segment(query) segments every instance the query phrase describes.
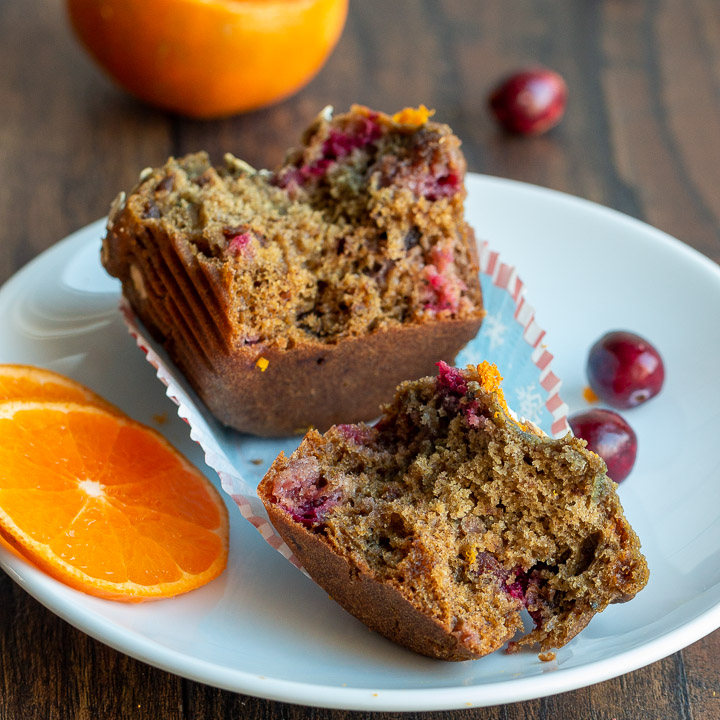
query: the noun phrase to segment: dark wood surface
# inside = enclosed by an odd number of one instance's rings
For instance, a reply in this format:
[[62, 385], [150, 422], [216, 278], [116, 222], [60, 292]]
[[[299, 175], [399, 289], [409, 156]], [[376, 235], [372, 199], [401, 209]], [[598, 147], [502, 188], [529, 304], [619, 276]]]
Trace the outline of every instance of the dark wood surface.
[[[70, 34], [61, 3], [51, 0], [0, 0], [0, 282], [62, 237], [105, 214], [115, 192], [132, 184], [141, 168], [196, 149], [208, 149], [217, 160], [228, 149], [257, 166], [274, 166], [308, 120], [326, 103], [342, 109], [354, 101], [387, 110], [423, 103], [438, 109], [438, 118], [451, 124], [462, 139], [471, 171], [519, 179], [582, 196], [647, 221], [720, 262], [720, 2], [705, 0], [353, 0], [346, 30], [330, 61], [313, 82], [296, 96], [271, 108], [212, 123], [185, 120], [145, 107], [118, 91], [91, 63]], [[286, 705], [243, 696], [187, 681], [129, 658], [82, 634], [43, 608], [3, 573], [0, 578], [0, 719], [109, 718], [167, 719], [270, 718], [321, 720], [371, 715]], [[616, 679], [554, 697], [492, 708], [432, 713], [437, 719], [533, 719], [720, 719], [720, 630], [672, 656]], [[507, 71], [538, 62], [563, 73], [571, 90], [568, 112], [562, 125], [546, 136], [533, 139], [510, 137], [496, 129], [486, 111], [488, 89]], [[420, 717], [420, 713], [387, 713], [377, 717]]]

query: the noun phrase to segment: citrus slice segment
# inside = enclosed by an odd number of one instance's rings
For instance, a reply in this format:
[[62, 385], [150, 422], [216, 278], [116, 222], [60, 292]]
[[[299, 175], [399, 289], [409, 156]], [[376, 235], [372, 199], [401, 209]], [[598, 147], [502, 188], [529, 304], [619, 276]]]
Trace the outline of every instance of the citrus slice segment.
[[82, 384], [56, 372], [35, 366], [16, 364], [0, 364], [0, 401], [20, 399], [27, 400], [58, 401], [64, 401], [93, 404], [113, 412], [120, 411], [102, 397]]
[[221, 574], [228, 560], [228, 518], [224, 502], [207, 478], [152, 428], [96, 406], [76, 403], [15, 400], [0, 402], [0, 534], [23, 555], [56, 579], [92, 595], [129, 602], [174, 596], [197, 588]]

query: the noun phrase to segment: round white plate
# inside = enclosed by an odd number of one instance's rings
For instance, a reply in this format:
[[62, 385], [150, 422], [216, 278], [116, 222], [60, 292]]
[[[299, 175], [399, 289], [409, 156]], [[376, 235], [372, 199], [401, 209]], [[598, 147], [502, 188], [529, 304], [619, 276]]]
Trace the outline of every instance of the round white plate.
[[[228, 500], [232, 518], [230, 564], [223, 576], [204, 588], [176, 599], [130, 607], [89, 597], [55, 582], [16, 556], [0, 549], [0, 565], [26, 590], [62, 618], [105, 643], [153, 665], [214, 686], [282, 701], [347, 709], [405, 711], [484, 706], [529, 699], [577, 688], [628, 672], [675, 652], [720, 626], [720, 466], [715, 445], [720, 429], [720, 322], [720, 268], [660, 231], [607, 209], [563, 194], [505, 180], [472, 175], [469, 179], [468, 215], [480, 238], [489, 238], [505, 261], [518, 267], [554, 357], [554, 372], [564, 380], [562, 395], [573, 411], [583, 407], [584, 367], [587, 349], [605, 330], [629, 328], [651, 339], [665, 357], [667, 382], [661, 396], [625, 415], [640, 436], [637, 467], [619, 490], [626, 514], [640, 536], [651, 571], [650, 584], [630, 604], [611, 606], [546, 664], [530, 651], [510, 656], [500, 652], [477, 661], [452, 664], [423, 658], [386, 642], [336, 606], [328, 596], [272, 549]], [[139, 420], [155, 425], [201, 467], [202, 454], [125, 328], [117, 309], [119, 285], [105, 274], [98, 261], [102, 223], [94, 223], [46, 251], [0, 289], [0, 362], [29, 363], [50, 367], [82, 381]]]

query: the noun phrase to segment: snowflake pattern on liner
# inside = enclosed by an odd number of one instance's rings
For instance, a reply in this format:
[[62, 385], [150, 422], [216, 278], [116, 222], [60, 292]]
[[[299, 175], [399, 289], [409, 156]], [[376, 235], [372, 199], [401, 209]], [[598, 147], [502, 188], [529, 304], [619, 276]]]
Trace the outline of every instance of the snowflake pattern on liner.
[[503, 323], [500, 314], [487, 315], [483, 322], [483, 331], [489, 343], [489, 347], [493, 350], [503, 345], [505, 341], [504, 335], [508, 329], [507, 325]]
[[[458, 355], [454, 364], [459, 367], [476, 364], [484, 360], [494, 363], [503, 377], [503, 390], [510, 406], [519, 416], [530, 420], [551, 436], [563, 435], [566, 430], [564, 414], [567, 408], [557, 395], [560, 383], [550, 371], [549, 363], [537, 362], [544, 355], [551, 358], [542, 345], [543, 332], [529, 332], [530, 325], [534, 325], [534, 311], [524, 302], [521, 282], [514, 277], [521, 290], [512, 295], [512, 276], [503, 278], [501, 270], [496, 267], [492, 275], [482, 272], [480, 276], [484, 302], [487, 314], [478, 334]], [[484, 256], [481, 252], [481, 265]]]
[[541, 413], [543, 406], [543, 399], [537, 389], [533, 384], [528, 386], [516, 388], [515, 393], [516, 402], [514, 403], [514, 407], [518, 415], [534, 423], [539, 425], [542, 420]]

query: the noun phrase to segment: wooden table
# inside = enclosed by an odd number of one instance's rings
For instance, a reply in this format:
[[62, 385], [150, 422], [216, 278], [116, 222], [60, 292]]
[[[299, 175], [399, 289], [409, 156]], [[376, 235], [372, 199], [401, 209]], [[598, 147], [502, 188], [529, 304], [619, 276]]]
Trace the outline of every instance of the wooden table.
[[[211, 123], [185, 120], [145, 107], [123, 94], [101, 75], [71, 36], [60, 4], [51, 0], [1, 0], [0, 15], [0, 282], [62, 237], [105, 214], [116, 191], [132, 184], [141, 168], [196, 149], [208, 149], [217, 160], [228, 149], [258, 167], [275, 165], [309, 119], [327, 103], [342, 109], [354, 101], [389, 110], [425, 102], [462, 137], [470, 170], [518, 179], [579, 195], [645, 220], [720, 262], [720, 4], [715, 0], [449, 0], [353, 0], [346, 30], [328, 65], [305, 90], [273, 108]], [[49, 612], [2, 574], [0, 585], [0, 718], [194, 718], [335, 718], [360, 716], [353, 713], [297, 707], [238, 695], [187, 681], [129, 658], [82, 634]], [[559, 696], [499, 707], [432, 714], [438, 718], [659, 719], [720, 718], [719, 630], [681, 652], [623, 677]], [[550, 66], [564, 75], [571, 91], [568, 112], [561, 126], [542, 138], [510, 137], [497, 129], [486, 112], [486, 98], [491, 85], [507, 71], [536, 62]]]

